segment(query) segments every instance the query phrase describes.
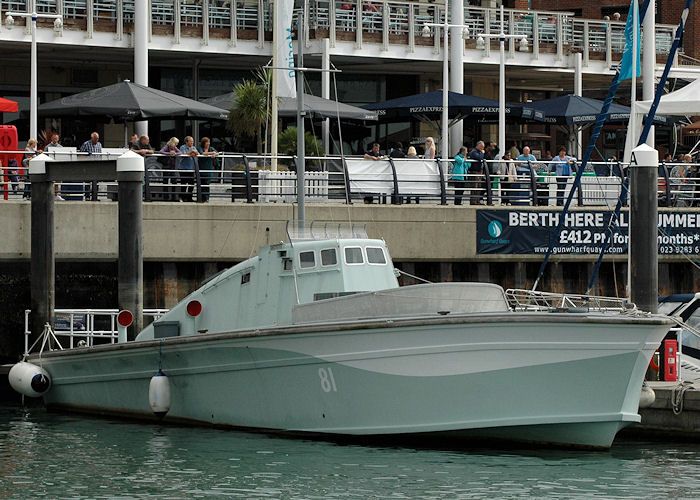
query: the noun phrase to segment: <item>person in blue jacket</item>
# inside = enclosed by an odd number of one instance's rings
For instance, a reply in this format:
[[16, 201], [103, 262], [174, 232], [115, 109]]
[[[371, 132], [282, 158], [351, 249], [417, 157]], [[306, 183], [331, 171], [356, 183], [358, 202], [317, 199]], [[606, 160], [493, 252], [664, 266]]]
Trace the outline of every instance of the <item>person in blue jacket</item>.
[[450, 180], [450, 184], [454, 187], [454, 191], [455, 195], [454, 202], [455, 205], [462, 205], [462, 197], [465, 187], [467, 169], [465, 163], [465, 156], [467, 152], [466, 147], [462, 146], [454, 158], [454, 164]]

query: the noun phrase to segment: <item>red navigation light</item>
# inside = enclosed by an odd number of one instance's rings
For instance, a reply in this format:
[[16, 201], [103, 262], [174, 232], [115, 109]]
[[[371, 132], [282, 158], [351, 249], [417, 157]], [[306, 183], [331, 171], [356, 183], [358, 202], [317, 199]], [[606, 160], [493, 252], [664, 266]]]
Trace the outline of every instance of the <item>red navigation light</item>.
[[186, 309], [189, 316], [195, 317], [199, 315], [202, 311], [202, 305], [199, 301], [195, 300], [191, 300], [193, 301], [188, 302]]
[[124, 327], [128, 327], [132, 324], [133, 320], [133, 314], [127, 310], [123, 310], [118, 313], [117, 317], [117, 321], [120, 326]]

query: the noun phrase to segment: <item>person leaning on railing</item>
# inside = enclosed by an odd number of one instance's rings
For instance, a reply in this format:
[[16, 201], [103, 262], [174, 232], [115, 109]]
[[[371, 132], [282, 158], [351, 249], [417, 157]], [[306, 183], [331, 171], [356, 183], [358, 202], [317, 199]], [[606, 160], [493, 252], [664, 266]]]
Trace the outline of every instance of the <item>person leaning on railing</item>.
[[198, 160], [199, 164], [201, 188], [202, 192], [202, 202], [208, 202], [210, 197], [210, 190], [209, 185], [214, 174], [214, 170], [218, 170], [218, 151], [211, 146], [211, 140], [207, 137], [202, 137], [200, 144], [201, 145], [196, 148], [200, 155]]
[[512, 157], [510, 151], [506, 151], [503, 156], [500, 163], [498, 165], [498, 174], [500, 180], [503, 204], [511, 204], [511, 192], [517, 180], [517, 170], [515, 164], [512, 160]]
[[483, 166], [485, 155], [485, 145], [484, 141], [478, 141], [475, 147], [469, 152], [469, 159], [472, 160], [468, 169], [470, 193], [470, 204], [473, 205], [480, 204], [485, 185]]
[[[382, 160], [388, 158], [380, 153], [380, 145], [377, 143], [373, 143], [371, 149], [364, 154], [364, 158], [377, 161]], [[368, 195], [364, 197], [364, 203], [369, 204], [373, 203], [373, 197]]]
[[455, 205], [462, 205], [462, 195], [465, 189], [466, 172], [465, 157], [467, 153], [467, 148], [462, 145], [454, 159], [454, 165], [450, 179], [450, 183], [454, 188], [455, 197], [454, 202]]
[[[163, 155], [168, 155], [168, 157], [163, 156], [159, 158], [159, 162], [164, 166], [163, 175], [163, 184], [178, 184], [179, 180], [179, 173], [177, 170], [177, 155], [181, 154], [178, 148], [179, 140], [177, 137], [171, 137], [163, 148], [158, 152]], [[176, 201], [180, 198], [177, 193], [178, 189], [175, 187], [163, 187], [163, 199], [166, 201]]]

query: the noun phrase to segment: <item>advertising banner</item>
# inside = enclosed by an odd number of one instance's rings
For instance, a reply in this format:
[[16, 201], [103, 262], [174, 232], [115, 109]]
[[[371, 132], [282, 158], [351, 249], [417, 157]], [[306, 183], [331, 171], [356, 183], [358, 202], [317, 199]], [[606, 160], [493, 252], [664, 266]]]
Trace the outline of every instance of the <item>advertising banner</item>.
[[[545, 254], [561, 217], [561, 210], [477, 210], [476, 239], [477, 254]], [[610, 220], [613, 214], [607, 210], [577, 210], [566, 214], [565, 223], [553, 249], [553, 254], [598, 254], [607, 237]], [[658, 221], [659, 233], [657, 237], [660, 255], [700, 254], [700, 212], [659, 212]], [[627, 254], [628, 246], [629, 212], [621, 212], [619, 224], [612, 233], [612, 239], [606, 254]]]
[[279, 0], [275, 2], [276, 14], [275, 20], [276, 22], [274, 33], [279, 66], [291, 69], [287, 70], [276, 69], [274, 72], [277, 82], [277, 93], [278, 97], [287, 97], [296, 98], [296, 84], [294, 66], [294, 58], [291, 27], [293, 14], [294, 0]]

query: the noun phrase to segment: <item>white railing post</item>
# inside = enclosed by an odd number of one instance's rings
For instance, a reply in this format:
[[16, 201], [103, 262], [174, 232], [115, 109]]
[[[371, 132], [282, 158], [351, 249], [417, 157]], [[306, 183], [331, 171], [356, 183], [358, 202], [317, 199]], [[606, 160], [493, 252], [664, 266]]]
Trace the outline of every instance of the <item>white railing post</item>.
[[230, 20], [231, 20], [229, 45], [233, 47], [237, 46], [237, 2], [233, 1], [229, 4], [230, 14]]
[[181, 0], [174, 0], [173, 5], [174, 13], [173, 11], [174, 27], [174, 44], [179, 44], [181, 36]]
[[116, 0], [115, 6], [116, 12], [115, 11], [116, 17], [116, 29], [114, 38], [119, 41], [123, 40], [123, 27], [124, 23], [123, 10], [123, 0]]
[[408, 44], [410, 53], [415, 53], [415, 13], [413, 5], [409, 4], [408, 7], [408, 15], [407, 19], [408, 25]]
[[203, 0], [202, 5], [202, 45], [209, 46], [209, 0]]
[[[508, 23], [509, 27], [509, 34], [515, 34], [515, 18], [514, 11], [508, 11], [509, 19]], [[509, 38], [509, 58], [515, 58], [515, 38]]]
[[605, 43], [606, 59], [606, 65], [610, 66], [612, 63], [612, 24], [608, 23], [608, 28], [606, 31]]
[[362, 36], [363, 27], [362, 4], [358, 1], [356, 7], [355, 5], [356, 11], [356, 48], [362, 48], [363, 37]]
[[563, 14], [557, 13], [556, 24], [556, 42], [557, 60], [561, 60], [563, 57], [563, 45], [564, 29], [563, 25], [564, 19]]
[[537, 12], [533, 12], [533, 23], [532, 27], [533, 31], [533, 50], [532, 54], [534, 59], [539, 59], [539, 16]]
[[[265, 29], [264, 22], [265, 18], [264, 17], [264, 5], [263, 0], [258, 0], [258, 40], [257, 47], [261, 49], [264, 45], [264, 27]], [[301, 36], [298, 37], [301, 38]]]
[[329, 0], [329, 23], [328, 21], [329, 29], [329, 41], [330, 47], [336, 47], [336, 7], [335, 0]]
[[583, 35], [582, 44], [583, 44], [582, 48], [583, 58], [583, 65], [587, 67], [589, 64], [590, 59], [589, 44], [589, 24], [588, 20], [584, 20]]
[[86, 0], [86, 34], [87, 38], [92, 39], [94, 30], [94, 5], [93, 0]]
[[389, 29], [390, 25], [389, 20], [389, 6], [388, 2], [384, 1], [382, 11], [382, 51], [388, 51], [389, 47]]

